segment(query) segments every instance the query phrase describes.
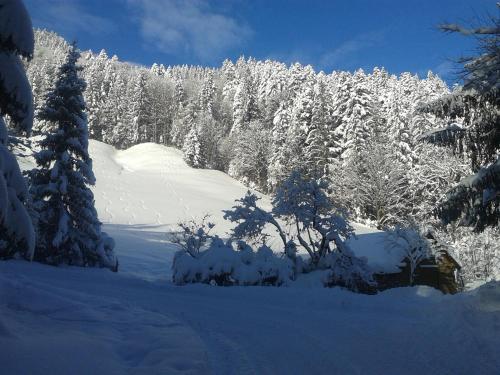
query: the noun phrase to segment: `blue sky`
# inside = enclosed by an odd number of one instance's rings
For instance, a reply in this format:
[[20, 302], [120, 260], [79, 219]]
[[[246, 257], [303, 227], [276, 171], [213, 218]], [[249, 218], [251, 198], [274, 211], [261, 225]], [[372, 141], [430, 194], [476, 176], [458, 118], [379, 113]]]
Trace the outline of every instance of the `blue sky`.
[[457, 21], [467, 24], [497, 11], [494, 0], [211, 0], [24, 0], [33, 20], [34, 26], [54, 30], [70, 40], [77, 40], [80, 48], [98, 51], [104, 48], [111, 55], [115, 54], [122, 60], [147, 65], [157, 62], [167, 65], [182, 64], [196, 64], [218, 66], [226, 58], [236, 59], [241, 55], [264, 59], [270, 58], [289, 63], [297, 61], [328, 73], [334, 70], [353, 70], [360, 68], [370, 71], [374, 66], [383, 66], [392, 73], [408, 71], [424, 74], [430, 69], [450, 80], [454, 77], [452, 59], [474, 52], [474, 40], [438, 32], [434, 26], [440, 23]]

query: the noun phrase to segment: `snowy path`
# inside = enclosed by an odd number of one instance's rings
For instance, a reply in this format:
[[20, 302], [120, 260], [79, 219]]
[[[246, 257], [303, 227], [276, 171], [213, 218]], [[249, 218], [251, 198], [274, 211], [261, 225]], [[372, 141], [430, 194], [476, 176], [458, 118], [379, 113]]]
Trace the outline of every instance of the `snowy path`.
[[175, 150], [155, 145], [141, 145], [117, 154], [110, 146], [91, 141], [91, 151], [98, 182], [95, 193], [97, 207], [106, 229], [116, 240], [120, 266], [119, 274], [97, 269], [57, 268], [17, 261], [0, 262], [0, 359], [2, 374], [291, 374], [379, 374], [500, 375], [500, 286], [482, 289], [477, 292], [455, 296], [444, 296], [428, 288], [407, 288], [388, 291], [375, 296], [358, 295], [336, 289], [247, 287], [220, 288], [198, 285], [175, 287], [170, 282], [170, 265], [176, 247], [167, 243], [165, 233], [181, 219], [213, 212], [222, 235], [228, 228], [220, 214], [221, 209], [229, 207], [234, 199], [243, 195], [246, 188], [220, 172], [194, 170], [186, 167]]
[[[23, 262], [0, 263], [1, 306], [0, 342], [10, 355], [1, 359], [7, 374], [40, 373], [73, 373], [70, 368], [79, 368], [82, 374], [105, 372], [109, 374], [189, 373], [198, 374], [402, 374], [471, 374], [498, 374], [500, 363], [498, 352], [500, 325], [500, 303], [490, 311], [491, 303], [480, 304], [480, 298], [472, 296], [444, 297], [427, 288], [394, 290], [374, 297], [354, 295], [340, 290], [286, 288], [215, 288], [207, 286], [176, 287], [164, 281], [143, 281], [132, 275], [108, 273], [101, 270], [55, 269], [35, 264], [26, 266]], [[27, 362], [31, 364], [29, 373], [22, 371]], [[496, 298], [500, 302], [500, 291], [497, 287]]]

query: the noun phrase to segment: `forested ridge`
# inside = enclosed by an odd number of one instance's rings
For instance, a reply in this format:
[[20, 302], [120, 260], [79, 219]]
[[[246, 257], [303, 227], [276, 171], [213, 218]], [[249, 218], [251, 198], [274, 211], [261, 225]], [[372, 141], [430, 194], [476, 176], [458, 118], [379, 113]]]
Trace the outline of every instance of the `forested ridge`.
[[[260, 61], [242, 58], [235, 62], [227, 60], [217, 69], [194, 66], [165, 66], [155, 64], [150, 68], [120, 62], [116, 56], [109, 58], [104, 50], [97, 54], [85, 51], [82, 55], [83, 77], [87, 83], [85, 98], [88, 109], [90, 137], [123, 149], [142, 142], [156, 142], [183, 148], [187, 158], [193, 166], [223, 170], [262, 191], [272, 190], [292, 170], [303, 168], [316, 177], [329, 176], [332, 165], [346, 166], [372, 143], [383, 143], [405, 168], [413, 166], [418, 158], [418, 138], [429, 131], [446, 125], [446, 121], [431, 115], [416, 112], [418, 105], [450, 93], [447, 84], [430, 72], [424, 80], [407, 72], [397, 77], [378, 67], [368, 74], [360, 70], [353, 72], [316, 73], [311, 66], [303, 66], [297, 63], [290, 66], [274, 61]], [[52, 86], [57, 68], [66, 54], [69, 45], [55, 33], [39, 30], [36, 34], [36, 50], [34, 58], [27, 67], [35, 98], [35, 109], [39, 110], [44, 104], [45, 94]], [[46, 131], [46, 124], [38, 119], [34, 127], [35, 131]]]
[[[498, 374], [500, 337], [500, 19], [492, 15], [467, 25], [439, 24], [439, 18], [471, 13], [452, 0], [415, 5], [397, 2], [378, 3], [359, 12], [359, 4], [288, 2], [286, 8], [275, 2], [230, 5], [201, 0], [60, 1], [0, 0], [0, 318], [1, 372], [8, 374], [121, 374], [125, 373], [198, 374], [351, 374]], [[319, 71], [310, 65], [242, 57], [234, 51], [285, 58], [296, 48], [301, 61], [315, 61], [316, 66], [347, 66], [352, 71]], [[429, 25], [474, 41], [457, 44], [436, 38]], [[211, 48], [221, 65], [198, 66], [172, 65], [172, 61], [215, 62], [201, 54]], [[441, 79], [451, 64], [438, 61], [444, 57], [455, 58], [455, 84]], [[141, 64], [124, 61], [99, 48], [104, 47]], [[470, 47], [477, 47], [470, 56], [456, 57]], [[434, 65], [440, 75], [419, 70]], [[382, 61], [398, 73], [373, 65]], [[273, 18], [269, 29], [262, 27], [265, 17]], [[72, 34], [81, 44], [64, 39]]]
[[[111, 57], [103, 50], [97, 54], [90, 51], [81, 52], [82, 77], [88, 83], [84, 94], [87, 105], [90, 137], [123, 149], [145, 141], [174, 146], [182, 150], [187, 164], [197, 168], [219, 169], [238, 179], [248, 186], [266, 193], [272, 192], [293, 170], [300, 170], [303, 175], [328, 181], [333, 200], [348, 210], [352, 218], [385, 228], [397, 225], [435, 225], [445, 229], [435, 217], [435, 209], [449, 190], [474, 171], [467, 143], [457, 137], [456, 147], [442, 147], [449, 139], [464, 130], [463, 117], [424, 109], [462, 91], [460, 86], [450, 89], [444, 81], [430, 71], [424, 79], [408, 72], [395, 76], [381, 67], [369, 72], [359, 70], [352, 72], [334, 71], [328, 74], [297, 63], [290, 65], [271, 60], [261, 61], [242, 57], [235, 62], [226, 59], [220, 68], [194, 66], [165, 66], [161, 64], [145, 67], [120, 61], [116, 56]], [[57, 34], [44, 30], [35, 30], [35, 56], [27, 65], [27, 73], [34, 92], [35, 113], [43, 107], [46, 93], [52, 87], [57, 70], [67, 53], [70, 45]], [[471, 236], [477, 241], [486, 236], [498, 238], [497, 232], [488, 230], [479, 237], [468, 230], [449, 225], [443, 235], [452, 243], [462, 242], [462, 249], [457, 257], [467, 263], [470, 256]], [[33, 128], [36, 133], [49, 130], [50, 125], [37, 117]], [[496, 261], [498, 250], [495, 246], [486, 256], [488, 265]], [[477, 254], [471, 262], [477, 270]]]

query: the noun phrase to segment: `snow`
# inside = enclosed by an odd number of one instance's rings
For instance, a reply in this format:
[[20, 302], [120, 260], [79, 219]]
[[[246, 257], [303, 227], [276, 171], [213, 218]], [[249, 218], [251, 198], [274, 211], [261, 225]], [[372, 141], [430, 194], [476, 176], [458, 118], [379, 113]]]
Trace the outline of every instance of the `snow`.
[[[244, 195], [247, 188], [220, 172], [195, 169], [186, 166], [179, 151], [154, 144], [143, 144], [122, 152], [102, 143], [90, 141], [90, 149], [97, 181], [94, 191], [100, 219], [105, 222], [104, 229], [115, 239], [120, 268], [117, 274], [105, 269], [84, 269], [77, 267], [54, 267], [14, 260], [0, 263], [0, 361], [4, 374], [91, 373], [122, 374], [323, 374], [469, 374], [496, 375], [500, 366], [498, 351], [500, 344], [500, 283], [491, 283], [471, 292], [449, 296], [427, 287], [398, 288], [372, 296], [356, 294], [337, 288], [317, 288], [316, 280], [305, 280], [295, 287], [216, 287], [200, 284], [180, 286], [172, 285], [170, 267], [177, 247], [167, 242], [166, 232], [181, 219], [212, 212], [220, 234], [230, 228], [222, 219], [221, 209], [231, 207], [233, 200]], [[383, 233], [356, 224], [358, 236], [353, 247], [370, 255], [382, 249]], [[381, 257], [372, 256], [373, 262], [381, 262]]]
[[347, 243], [358, 257], [365, 257], [370, 267], [376, 272], [394, 273], [400, 271], [399, 265], [400, 265], [405, 256], [404, 249], [391, 246], [388, 242], [388, 233], [366, 226], [362, 224], [354, 223], [353, 226], [356, 236], [348, 240]]
[[9, 102], [5, 103], [4, 112], [9, 114], [12, 118], [16, 120], [16, 124], [22, 129], [26, 131], [30, 131], [33, 123], [33, 104], [31, 88], [30, 84], [26, 76], [22, 63], [18, 56], [4, 52], [0, 52], [0, 92], [9, 96]]
[[[117, 225], [132, 225], [136, 227], [146, 226], [157, 231], [177, 230], [176, 226], [179, 221], [195, 218], [200, 218], [207, 214], [214, 215], [212, 220], [216, 225], [217, 233], [223, 238], [232, 225], [223, 219], [222, 210], [233, 206], [235, 200], [244, 196], [248, 188], [221, 172], [213, 170], [194, 169], [187, 166], [180, 150], [151, 143], [144, 143], [123, 151], [117, 151], [111, 146], [95, 141], [90, 141], [90, 153], [93, 158], [93, 166], [97, 181], [97, 187], [94, 193], [100, 219], [106, 223]], [[262, 203], [269, 205], [269, 199]]]
[[[21, 201], [25, 199], [28, 193], [26, 185], [15, 157], [4, 144], [0, 143], [0, 221], [9, 234], [13, 236], [18, 241], [22, 241], [26, 247], [25, 255], [31, 259], [33, 254], [33, 250], [35, 245], [35, 235], [31, 220], [25, 207]], [[4, 125], [0, 122], [0, 126]]]
[[213, 285], [288, 285], [294, 278], [293, 263], [290, 259], [278, 257], [267, 247], [261, 247], [255, 252], [247, 245], [237, 251], [231, 246], [225, 243], [220, 238], [216, 238], [211, 241], [208, 249], [201, 252], [198, 257], [194, 258], [186, 252], [180, 252], [176, 254], [173, 266], [173, 282], [179, 285], [189, 283], [209, 283]]
[[15, 49], [17, 51], [24, 56], [30, 56], [33, 54], [34, 46], [34, 34], [30, 17], [22, 1], [20, 0], [0, 0], [0, 40], [9, 41]]

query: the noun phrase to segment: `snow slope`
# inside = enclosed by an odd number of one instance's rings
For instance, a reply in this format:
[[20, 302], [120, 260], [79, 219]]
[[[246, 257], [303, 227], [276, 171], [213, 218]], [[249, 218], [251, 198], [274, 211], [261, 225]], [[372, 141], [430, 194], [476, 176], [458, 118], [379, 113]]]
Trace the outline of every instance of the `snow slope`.
[[[0, 361], [2, 374], [337, 374], [403, 374], [498, 375], [500, 367], [500, 284], [488, 284], [470, 293], [447, 297], [427, 287], [404, 288], [386, 291], [375, 296], [358, 295], [338, 289], [306, 288], [238, 287], [224, 288], [196, 285], [177, 287], [170, 283], [170, 267], [175, 247], [168, 243], [165, 232], [172, 229], [178, 220], [213, 212], [221, 234], [230, 228], [221, 218], [220, 210], [231, 206], [233, 200], [245, 194], [246, 188], [221, 172], [189, 169], [183, 162], [178, 151], [158, 145], [143, 144], [124, 151], [116, 151], [109, 146], [91, 140], [91, 153], [98, 182], [94, 190], [98, 211], [107, 231], [115, 237], [121, 272], [113, 273], [103, 269], [57, 268], [20, 261], [0, 262]], [[358, 225], [358, 239], [355, 245], [375, 262], [380, 261], [373, 253], [380, 252], [382, 233]]]

